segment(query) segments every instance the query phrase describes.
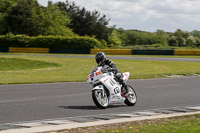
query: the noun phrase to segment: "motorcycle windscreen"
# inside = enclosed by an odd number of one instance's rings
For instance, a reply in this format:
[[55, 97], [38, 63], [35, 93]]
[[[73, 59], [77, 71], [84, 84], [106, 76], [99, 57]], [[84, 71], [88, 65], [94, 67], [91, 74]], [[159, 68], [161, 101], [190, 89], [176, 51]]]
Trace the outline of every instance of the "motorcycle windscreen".
[[130, 75], [130, 73], [129, 72], [125, 72], [124, 74], [123, 72], [123, 80], [127, 81], [129, 79]]

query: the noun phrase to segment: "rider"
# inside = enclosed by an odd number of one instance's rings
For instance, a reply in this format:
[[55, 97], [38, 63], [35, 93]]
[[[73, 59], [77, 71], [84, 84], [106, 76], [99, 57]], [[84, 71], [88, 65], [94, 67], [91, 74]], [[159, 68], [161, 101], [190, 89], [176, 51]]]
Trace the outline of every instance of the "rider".
[[123, 75], [117, 68], [113, 61], [112, 61], [108, 59], [106, 59], [106, 56], [104, 52], [98, 52], [95, 57], [96, 61], [98, 65], [98, 66], [102, 66], [105, 67], [107, 65], [109, 67], [108, 71], [110, 71], [114, 73], [115, 75], [115, 80], [121, 84], [122, 84], [123, 89], [124, 88], [123, 94], [125, 97], [128, 93], [128, 87], [125, 80], [123, 80]]

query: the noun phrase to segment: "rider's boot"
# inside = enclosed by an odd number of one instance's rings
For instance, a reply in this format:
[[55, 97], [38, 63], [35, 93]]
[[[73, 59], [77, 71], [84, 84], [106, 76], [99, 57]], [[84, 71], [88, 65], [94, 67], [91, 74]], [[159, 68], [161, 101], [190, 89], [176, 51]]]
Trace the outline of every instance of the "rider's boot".
[[121, 83], [123, 88], [122, 91], [123, 89], [123, 96], [128, 96], [128, 86], [124, 80], [123, 79]]

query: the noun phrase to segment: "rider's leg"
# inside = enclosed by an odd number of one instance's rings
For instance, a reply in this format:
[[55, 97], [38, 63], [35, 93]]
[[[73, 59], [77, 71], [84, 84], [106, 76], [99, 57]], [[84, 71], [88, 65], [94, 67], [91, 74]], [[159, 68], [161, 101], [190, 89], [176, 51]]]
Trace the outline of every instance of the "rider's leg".
[[118, 81], [121, 85], [122, 83], [122, 87], [126, 90], [123, 92], [123, 95], [126, 95], [128, 92], [128, 85], [127, 85], [125, 80], [123, 80], [123, 74], [121, 73], [117, 73], [116, 76], [116, 81]]
[[121, 79], [121, 82], [122, 86], [125, 90], [123, 93], [123, 95], [126, 95], [128, 92], [128, 85], [127, 85], [125, 80]]

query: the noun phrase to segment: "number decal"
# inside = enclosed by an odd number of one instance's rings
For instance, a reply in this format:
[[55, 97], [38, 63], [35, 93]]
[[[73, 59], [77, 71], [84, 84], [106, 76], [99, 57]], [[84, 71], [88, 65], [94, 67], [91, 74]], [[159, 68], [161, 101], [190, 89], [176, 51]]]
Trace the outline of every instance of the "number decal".
[[115, 94], [118, 94], [120, 92], [119, 87], [116, 87], [114, 90]]
[[92, 73], [91, 75], [90, 73], [90, 78], [93, 78], [94, 77], [94, 73]]

